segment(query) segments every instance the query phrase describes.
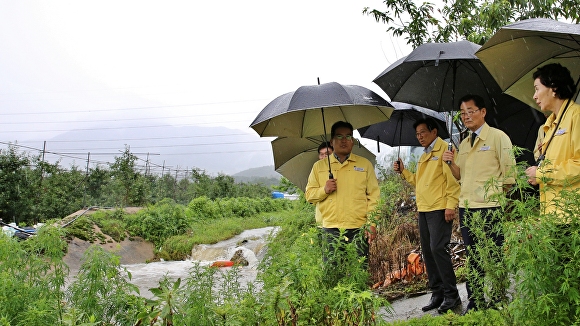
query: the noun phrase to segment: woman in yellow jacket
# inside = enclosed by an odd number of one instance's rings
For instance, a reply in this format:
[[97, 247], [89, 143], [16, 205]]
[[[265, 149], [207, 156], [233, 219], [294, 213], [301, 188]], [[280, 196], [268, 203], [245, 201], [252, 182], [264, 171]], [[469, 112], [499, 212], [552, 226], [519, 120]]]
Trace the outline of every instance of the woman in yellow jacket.
[[539, 68], [533, 75], [535, 92], [534, 99], [543, 112], [551, 112], [542, 128], [544, 135], [543, 141], [540, 147], [540, 155], [538, 166], [529, 167], [526, 171], [529, 183], [533, 185], [540, 184], [540, 198], [542, 213], [547, 214], [556, 214], [564, 224], [568, 223], [563, 213], [564, 203], [560, 203], [560, 195], [562, 191], [575, 191], [580, 188], [580, 106], [571, 99], [575, 93], [575, 85], [568, 69], [558, 64], [549, 64]]

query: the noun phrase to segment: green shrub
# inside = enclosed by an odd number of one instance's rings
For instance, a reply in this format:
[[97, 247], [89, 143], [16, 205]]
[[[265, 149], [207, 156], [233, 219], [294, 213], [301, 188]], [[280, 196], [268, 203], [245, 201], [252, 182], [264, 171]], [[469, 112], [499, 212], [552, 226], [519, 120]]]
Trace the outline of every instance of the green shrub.
[[157, 204], [149, 207], [126, 217], [127, 228], [132, 235], [136, 235], [154, 243], [156, 247], [160, 247], [166, 239], [172, 236], [186, 233], [189, 228], [191, 220], [186, 217], [185, 208], [171, 200], [164, 199]]
[[564, 226], [561, 219], [553, 214], [539, 215], [529, 214], [508, 225], [506, 244], [508, 252], [508, 265], [514, 279], [515, 287], [515, 296], [510, 308], [515, 323], [525, 323], [529, 325], [571, 325], [580, 320], [580, 273], [578, 273], [578, 263], [580, 255], [580, 194], [576, 192], [562, 192], [562, 198], [557, 204], [562, 211], [562, 217], [568, 220], [568, 225]]
[[169, 238], [163, 243], [162, 248], [158, 254], [159, 258], [166, 260], [184, 260], [190, 256], [194, 245], [196, 244], [196, 240], [189, 234], [185, 234], [183, 235], [179, 235], [173, 236]]
[[191, 218], [199, 220], [208, 219], [215, 219], [223, 216], [222, 213], [223, 209], [216, 204], [216, 202], [204, 196], [202, 196], [193, 199], [188, 205], [186, 211], [186, 215]]
[[91, 322], [92, 315], [103, 324], [109, 325], [118, 324], [132, 324], [136, 319], [137, 314], [145, 309], [140, 298], [135, 294], [139, 294], [138, 288], [127, 281], [126, 276], [130, 277], [124, 270], [120, 268], [119, 257], [112, 254], [97, 246], [93, 245], [83, 254], [83, 262], [75, 280], [69, 287], [67, 291], [67, 298], [73, 308], [83, 312], [82, 322]]
[[82, 216], [77, 219], [65, 229], [67, 238], [71, 239], [75, 237], [86, 241], [93, 242], [97, 239], [93, 228], [93, 222], [86, 216]]
[[0, 232], [0, 286], [0, 305], [2, 309], [2, 318], [11, 325], [57, 325], [62, 312], [63, 290], [68, 269], [62, 260], [66, 244], [61, 238], [61, 233], [56, 229], [50, 226], [45, 226], [39, 230], [39, 234], [21, 243]]

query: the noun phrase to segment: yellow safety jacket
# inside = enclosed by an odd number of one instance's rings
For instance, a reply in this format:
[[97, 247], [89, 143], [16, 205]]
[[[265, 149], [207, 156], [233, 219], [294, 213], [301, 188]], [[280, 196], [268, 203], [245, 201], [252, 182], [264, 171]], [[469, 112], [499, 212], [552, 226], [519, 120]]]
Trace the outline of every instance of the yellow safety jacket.
[[417, 208], [419, 212], [427, 212], [445, 209], [455, 209], [458, 205], [458, 201], [460, 190], [460, 186], [451, 171], [449, 167], [442, 159], [442, 155], [447, 148], [447, 143], [437, 136], [433, 149], [430, 153], [423, 153], [419, 159], [417, 166], [417, 172], [414, 174], [407, 169], [403, 170], [402, 174], [405, 179], [415, 187]]
[[337, 183], [337, 190], [330, 194], [326, 194], [324, 188], [329, 176], [329, 171], [327, 159], [317, 161], [314, 165], [309, 176], [305, 196], [307, 201], [314, 204], [318, 203], [318, 207], [322, 218], [322, 226], [326, 228], [337, 228], [352, 229], [362, 227], [367, 221], [368, 214], [374, 210], [380, 196], [380, 190], [373, 165], [365, 158], [351, 153], [348, 159], [341, 164], [334, 155], [330, 155], [330, 163], [333, 176]]

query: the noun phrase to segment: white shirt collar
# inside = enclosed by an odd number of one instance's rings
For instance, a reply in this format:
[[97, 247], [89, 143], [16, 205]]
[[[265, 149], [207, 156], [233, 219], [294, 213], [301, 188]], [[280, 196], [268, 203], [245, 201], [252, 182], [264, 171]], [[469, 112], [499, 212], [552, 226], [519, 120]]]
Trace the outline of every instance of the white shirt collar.
[[428, 154], [432, 151], [437, 140], [437, 136], [433, 141], [428, 147], [424, 148], [424, 153]]

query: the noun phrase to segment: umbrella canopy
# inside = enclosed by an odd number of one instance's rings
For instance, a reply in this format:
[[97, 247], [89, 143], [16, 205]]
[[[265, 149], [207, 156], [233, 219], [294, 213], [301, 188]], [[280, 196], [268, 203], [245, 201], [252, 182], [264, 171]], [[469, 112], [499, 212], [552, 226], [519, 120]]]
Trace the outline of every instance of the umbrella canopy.
[[468, 41], [461, 41], [450, 43], [426, 43], [416, 48], [408, 55], [398, 60], [382, 72], [374, 81], [378, 86], [386, 92], [392, 101], [408, 103], [440, 112], [458, 111], [458, 99], [467, 94], [477, 94], [483, 97], [488, 105], [494, 105], [499, 102], [502, 92], [500, 87], [475, 54], [481, 46]]
[[[271, 142], [276, 171], [281, 174], [303, 191], [305, 190], [309, 175], [313, 165], [318, 159], [318, 147], [323, 141], [323, 136], [317, 137], [300, 138], [282, 137], [276, 139]], [[375, 165], [375, 155], [363, 146], [359, 145], [354, 145], [352, 152], [355, 154], [366, 158]]]
[[390, 146], [421, 146], [417, 139], [415, 130], [412, 126], [417, 120], [432, 117], [438, 125], [437, 129], [439, 137], [443, 139], [449, 138], [449, 134], [445, 122], [445, 115], [442, 113], [404, 103], [393, 102], [394, 110], [389, 120], [358, 129], [359, 134], [363, 137], [381, 142]]
[[549, 19], [536, 18], [517, 22], [503, 27], [486, 42], [476, 53], [504, 92], [539, 110], [533, 98], [533, 74], [537, 68], [546, 64], [557, 62], [568, 68], [572, 72], [572, 77], [576, 78], [580, 77], [580, 24], [570, 24]]
[[330, 132], [331, 125], [338, 121], [346, 121], [352, 124], [355, 129], [388, 119], [394, 109], [391, 104], [369, 89], [354, 85], [342, 85], [335, 82], [325, 84], [299, 87], [296, 91], [284, 94], [271, 101], [257, 116], [250, 126], [262, 137], [267, 136], [304, 137], [323, 135]]
[[475, 54], [480, 46], [467, 40], [449, 43], [426, 43], [416, 48], [408, 55], [395, 62], [382, 72], [374, 81], [382, 89], [387, 93], [392, 101], [408, 103], [440, 112], [449, 112], [458, 110], [459, 105], [458, 100], [466, 94], [477, 94], [484, 98], [487, 108], [486, 121], [492, 126], [497, 127], [501, 121], [509, 116], [514, 103], [520, 103], [514, 98], [504, 94], [493, 77]]

